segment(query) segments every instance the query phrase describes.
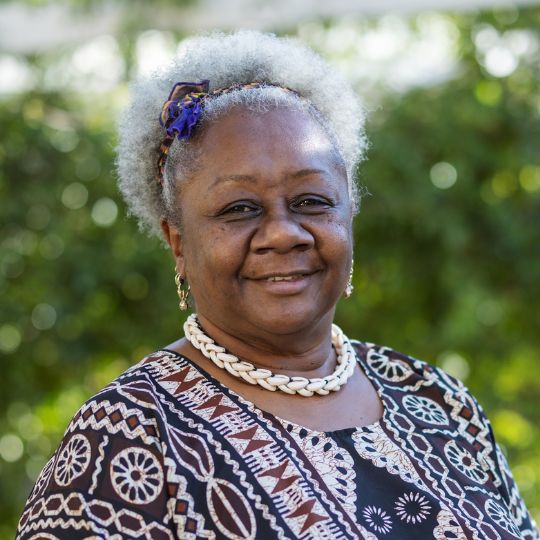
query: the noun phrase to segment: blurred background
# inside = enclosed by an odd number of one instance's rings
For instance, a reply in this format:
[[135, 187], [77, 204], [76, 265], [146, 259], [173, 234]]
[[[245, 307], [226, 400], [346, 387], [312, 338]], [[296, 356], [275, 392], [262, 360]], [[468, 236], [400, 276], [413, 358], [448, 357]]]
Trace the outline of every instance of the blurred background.
[[184, 37], [199, 31], [248, 27], [297, 36], [334, 64], [350, 79], [368, 108], [369, 158], [360, 171], [359, 180], [369, 191], [356, 222], [355, 295], [339, 306], [338, 322], [351, 337], [384, 344], [438, 365], [462, 379], [484, 406], [532, 514], [540, 521], [540, 153], [540, 2], [494, 4], [486, 1], [388, 0], [331, 2], [270, 0], [117, 2], [97, 1], [49, 2], [0, 2], [0, 215], [0, 538], [13, 538], [16, 523], [35, 478], [59, 442], [68, 421], [83, 402], [142, 356], [178, 338], [184, 316], [178, 312], [171, 257], [158, 240], [142, 236], [126, 213], [114, 181], [115, 118], [127, 99], [127, 80], [166, 63]]

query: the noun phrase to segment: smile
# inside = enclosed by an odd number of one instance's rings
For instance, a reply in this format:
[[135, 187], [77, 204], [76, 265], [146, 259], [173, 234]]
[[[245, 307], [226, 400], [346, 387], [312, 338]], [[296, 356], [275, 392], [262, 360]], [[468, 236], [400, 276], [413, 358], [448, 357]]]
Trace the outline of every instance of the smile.
[[276, 282], [281, 281], [293, 281], [301, 279], [307, 275], [305, 274], [294, 274], [296, 275], [282, 276], [273, 276], [266, 278], [266, 281]]
[[282, 297], [296, 295], [308, 290], [312, 286], [314, 282], [312, 278], [317, 271], [302, 269], [297, 271], [287, 272], [283, 274], [271, 273], [260, 276], [252, 281], [269, 294]]

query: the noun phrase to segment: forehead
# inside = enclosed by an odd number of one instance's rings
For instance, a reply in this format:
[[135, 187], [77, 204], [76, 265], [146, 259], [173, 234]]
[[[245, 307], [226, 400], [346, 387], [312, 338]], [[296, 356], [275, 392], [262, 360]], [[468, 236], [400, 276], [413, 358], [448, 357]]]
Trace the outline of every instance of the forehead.
[[[342, 169], [345, 176], [344, 168], [331, 140], [319, 123], [304, 111], [282, 107], [263, 112], [255, 112], [237, 105], [228, 112], [209, 122], [199, 141], [202, 167], [207, 169], [226, 168], [228, 172], [239, 174], [244, 172], [249, 174], [260, 168], [273, 169], [282, 168], [323, 167], [336, 170]], [[245, 168], [253, 171], [239, 171]]]

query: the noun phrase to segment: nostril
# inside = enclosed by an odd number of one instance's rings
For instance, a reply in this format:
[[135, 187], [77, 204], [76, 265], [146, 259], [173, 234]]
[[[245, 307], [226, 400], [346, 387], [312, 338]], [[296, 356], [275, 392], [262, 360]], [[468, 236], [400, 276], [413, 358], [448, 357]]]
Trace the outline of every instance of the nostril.
[[271, 250], [282, 252], [294, 249], [299, 249], [303, 250], [311, 248], [315, 242], [313, 234], [293, 219], [285, 218], [269, 219], [262, 221], [252, 238], [252, 247], [254, 251], [261, 253]]

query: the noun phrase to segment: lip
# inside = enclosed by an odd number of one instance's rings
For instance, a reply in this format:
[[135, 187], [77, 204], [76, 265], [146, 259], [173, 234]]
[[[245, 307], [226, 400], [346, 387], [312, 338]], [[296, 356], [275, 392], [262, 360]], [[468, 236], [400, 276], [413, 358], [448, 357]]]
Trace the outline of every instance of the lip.
[[300, 269], [296, 270], [292, 270], [286, 272], [282, 271], [268, 272], [259, 276], [250, 279], [258, 281], [263, 280], [267, 280], [274, 277], [284, 277], [309, 276], [315, 273], [315, 271], [311, 269]]
[[[316, 271], [310, 270], [298, 270], [296, 271], [267, 273], [251, 280], [268, 292], [272, 294], [283, 295], [291, 295], [298, 294], [304, 291], [310, 284]], [[275, 281], [271, 280], [275, 277], [280, 277], [293, 278], [287, 280]]]

